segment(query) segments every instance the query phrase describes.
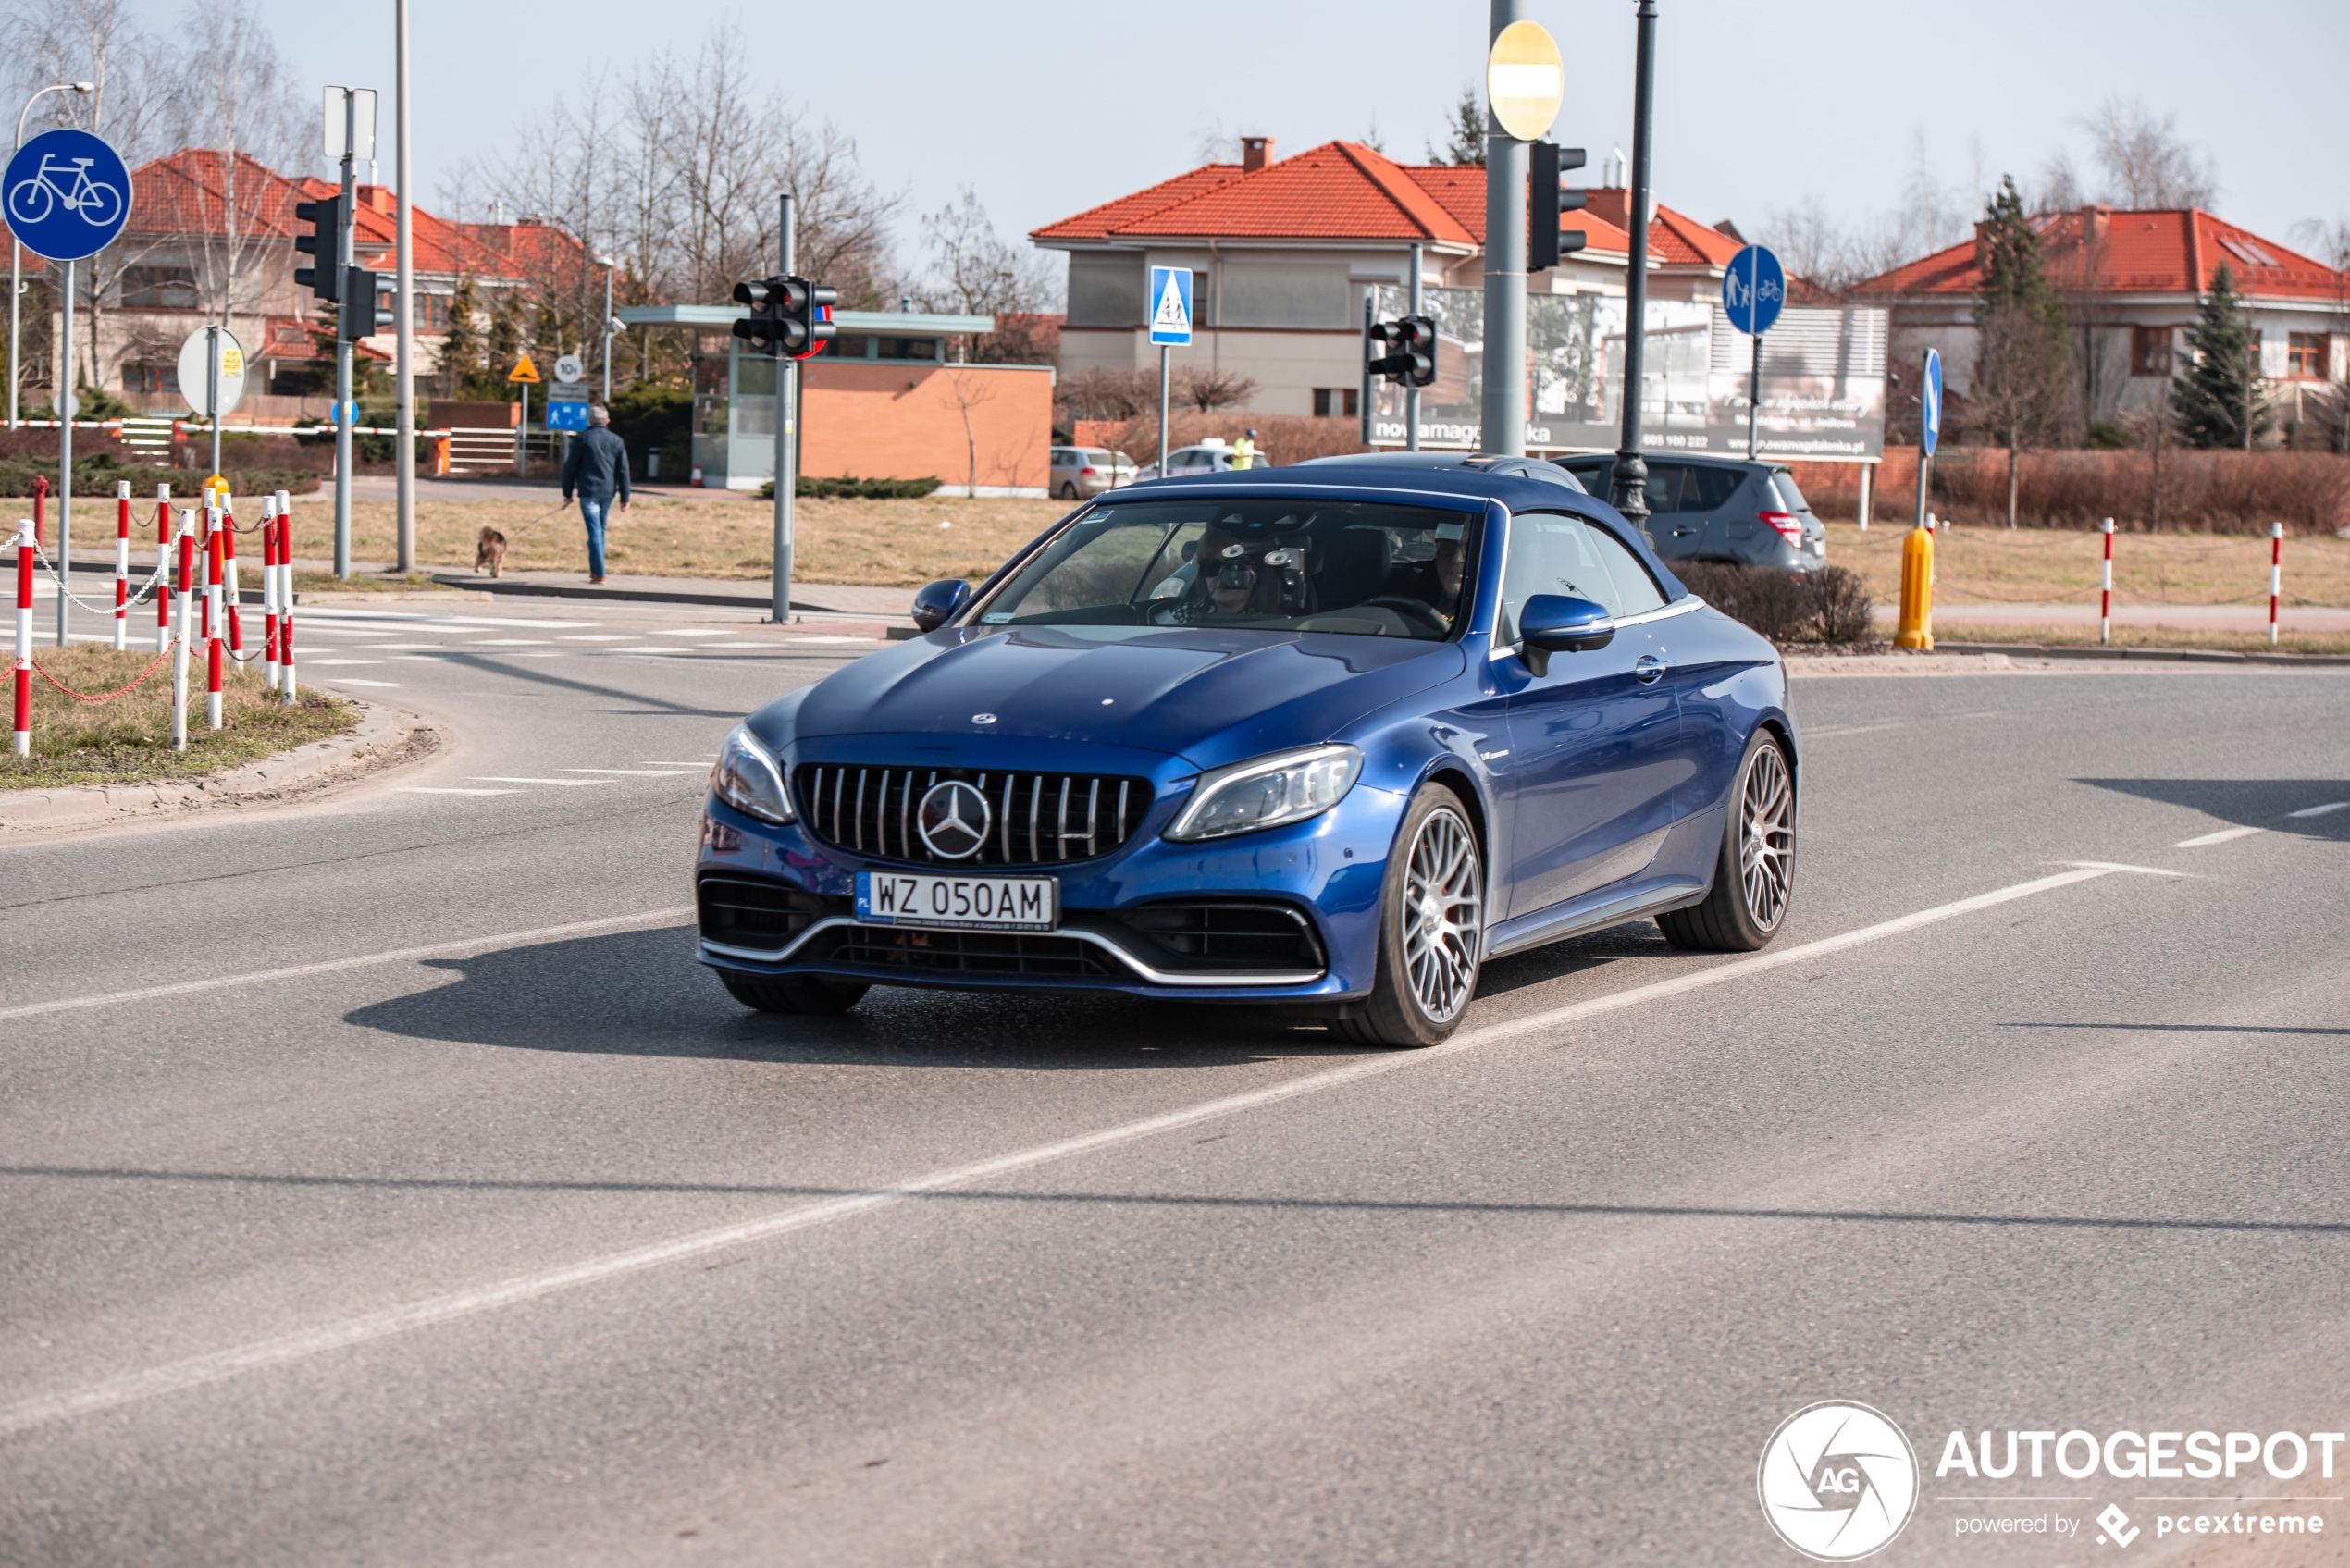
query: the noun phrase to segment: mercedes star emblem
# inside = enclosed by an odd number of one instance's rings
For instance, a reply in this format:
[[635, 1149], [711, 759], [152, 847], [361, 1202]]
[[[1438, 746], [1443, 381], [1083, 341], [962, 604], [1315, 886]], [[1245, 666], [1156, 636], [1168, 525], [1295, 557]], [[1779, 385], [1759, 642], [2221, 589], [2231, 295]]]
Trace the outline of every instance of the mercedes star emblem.
[[932, 786], [921, 799], [917, 820], [918, 833], [926, 846], [942, 859], [959, 860], [974, 856], [986, 842], [993, 816], [986, 796], [971, 783], [950, 780]]

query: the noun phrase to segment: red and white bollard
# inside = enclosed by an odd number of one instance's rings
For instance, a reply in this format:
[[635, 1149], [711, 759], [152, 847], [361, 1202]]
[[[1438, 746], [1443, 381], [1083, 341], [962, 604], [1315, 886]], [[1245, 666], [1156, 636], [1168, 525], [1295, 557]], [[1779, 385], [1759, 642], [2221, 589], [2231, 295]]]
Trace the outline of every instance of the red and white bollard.
[[114, 646], [116, 652], [127, 649], [128, 623], [130, 513], [130, 488], [129, 481], [118, 481], [118, 525], [116, 564], [117, 570]]
[[194, 518], [192, 508], [180, 512], [176, 537], [177, 555], [177, 604], [175, 623], [179, 629], [173, 644], [173, 686], [172, 748], [183, 752], [187, 747], [186, 718], [191, 649], [189, 633], [192, 617]]
[[2284, 527], [2281, 522], [2271, 524], [2272, 553], [2269, 622], [2270, 642], [2273, 648], [2279, 642], [2279, 611], [2281, 596], [2282, 541]]
[[235, 543], [236, 527], [232, 512], [227, 504], [229, 499], [224, 491], [222, 500], [224, 574], [222, 578], [222, 591], [225, 609], [227, 644], [232, 657], [241, 658], [242, 650], [238, 565]]
[[2110, 604], [2112, 586], [2112, 558], [2115, 520], [2108, 516], [2102, 521], [2103, 545], [2103, 558], [2100, 616], [2100, 645], [2110, 645]]
[[294, 705], [298, 693], [294, 642], [295, 604], [290, 494], [280, 489], [276, 496], [278, 512], [280, 688], [281, 701], [286, 705]]
[[163, 654], [169, 647], [171, 616], [170, 610], [171, 594], [169, 570], [172, 549], [172, 515], [170, 508], [170, 487], [160, 483], [157, 487], [157, 513], [156, 517], [158, 559], [155, 590], [156, 624], [156, 654]]
[[275, 497], [264, 499], [261, 533], [264, 554], [264, 575], [262, 587], [265, 616], [265, 678], [266, 689], [274, 695], [279, 687], [279, 654], [278, 640], [277, 527]]
[[35, 568], [33, 523], [27, 520], [20, 522], [17, 543], [16, 609], [15, 628], [13, 754], [20, 759], [30, 755], [33, 587]]
[[211, 516], [211, 529], [207, 542], [204, 623], [207, 665], [207, 720], [210, 730], [219, 730], [223, 723], [223, 618], [221, 598], [225, 530], [216, 509]]

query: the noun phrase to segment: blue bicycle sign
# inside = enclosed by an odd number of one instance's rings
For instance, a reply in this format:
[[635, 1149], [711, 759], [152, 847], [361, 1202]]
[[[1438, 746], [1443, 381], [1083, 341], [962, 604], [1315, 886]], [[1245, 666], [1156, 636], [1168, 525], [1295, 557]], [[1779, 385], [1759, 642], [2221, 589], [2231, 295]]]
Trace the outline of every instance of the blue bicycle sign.
[[130, 215], [131, 184], [128, 169], [115, 150], [99, 137], [77, 129], [56, 129], [31, 139], [16, 154], [0, 178], [0, 208], [19, 242], [34, 253], [53, 261], [79, 260], [96, 253], [116, 238]]

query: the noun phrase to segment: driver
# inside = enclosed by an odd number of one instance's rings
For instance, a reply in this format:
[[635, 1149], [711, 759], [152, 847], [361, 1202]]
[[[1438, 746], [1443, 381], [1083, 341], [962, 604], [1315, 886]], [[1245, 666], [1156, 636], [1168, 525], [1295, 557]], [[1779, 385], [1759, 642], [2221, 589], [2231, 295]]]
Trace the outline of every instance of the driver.
[[1462, 591], [1465, 559], [1463, 532], [1457, 525], [1441, 525], [1432, 559], [1401, 568], [1391, 575], [1388, 588], [1391, 593], [1417, 599], [1429, 605], [1448, 625], [1458, 612]]

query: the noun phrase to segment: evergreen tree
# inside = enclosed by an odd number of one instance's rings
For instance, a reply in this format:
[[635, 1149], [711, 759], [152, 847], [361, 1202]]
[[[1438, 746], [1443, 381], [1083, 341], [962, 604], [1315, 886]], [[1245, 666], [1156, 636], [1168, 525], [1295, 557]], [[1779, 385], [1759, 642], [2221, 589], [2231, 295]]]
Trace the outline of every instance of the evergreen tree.
[[2069, 395], [2069, 338], [2060, 294], [2048, 277], [2041, 243], [2011, 177], [2007, 177], [1987, 208], [1981, 228], [1982, 271], [1974, 303], [1978, 357], [1969, 396], [1973, 423], [2009, 450], [2009, 526], [2016, 525], [2019, 450], [2047, 438], [2060, 426]]
[[484, 374], [487, 348], [481, 324], [478, 289], [471, 274], [460, 277], [451, 298], [449, 328], [443, 340], [439, 363], [452, 399], [476, 399]]
[[522, 302], [516, 291], [509, 290], [500, 296], [492, 311], [488, 335], [489, 364], [479, 384], [488, 397], [513, 401], [520, 397], [516, 385], [504, 379], [522, 353]]
[[1432, 143], [1427, 148], [1430, 163], [1458, 166], [1482, 166], [1486, 164], [1486, 113], [1476, 88], [1466, 86], [1446, 124], [1447, 144], [1441, 150]]
[[2174, 379], [2172, 394], [2179, 433], [2184, 443], [2200, 448], [2248, 448], [2270, 427], [2270, 416], [2258, 373], [2257, 340], [2245, 317], [2231, 269], [2223, 263], [2199, 306], [2198, 322], [2185, 333], [2193, 356], [2188, 367]]

